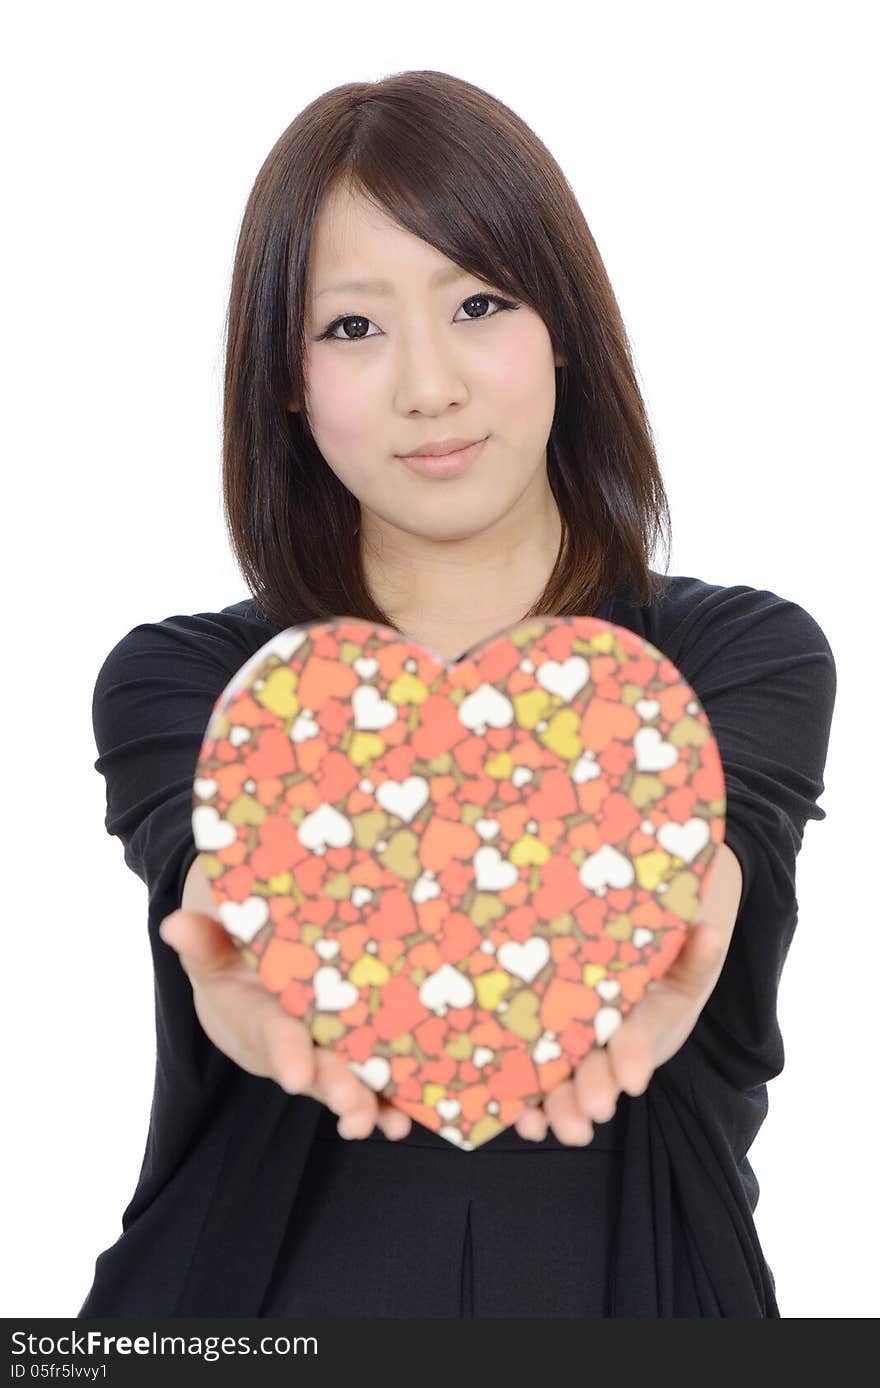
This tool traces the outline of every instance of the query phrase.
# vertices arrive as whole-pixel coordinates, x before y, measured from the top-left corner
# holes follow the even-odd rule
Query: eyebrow
[[[324,294],[336,291],[354,291],[386,296],[393,292],[393,286],[386,280],[351,280],[320,288],[314,295],[315,300]],[[441,287],[469,277],[471,273],[456,265],[440,269],[429,281],[430,287]]]

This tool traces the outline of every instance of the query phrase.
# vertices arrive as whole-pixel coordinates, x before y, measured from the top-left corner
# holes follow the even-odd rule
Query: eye
[[[484,301],[490,304],[494,304],[499,312],[508,309],[517,309],[519,305],[496,294],[484,292],[469,296],[462,304],[461,308]],[[497,314],[479,313],[473,321],[477,321],[481,318],[495,316]]]
[[[376,334],[358,330],[354,336],[337,336],[337,330],[345,324],[352,324],[369,326],[372,321],[362,315],[348,314],[337,317],[315,340],[319,341],[328,340],[354,342]],[[493,293],[479,293],[470,296],[461,303],[460,308],[478,304],[484,301],[495,306],[496,313],[482,312],[469,319],[460,319],[455,321],[479,321],[483,318],[497,316],[498,311],[518,309],[521,305]]]

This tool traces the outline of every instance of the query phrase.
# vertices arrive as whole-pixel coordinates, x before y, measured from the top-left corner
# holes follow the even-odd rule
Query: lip
[[[446,456],[455,451],[461,451],[476,441],[461,437],[451,437],[447,439],[438,441],[430,441],[421,447],[417,448],[406,454],[398,455],[403,457],[416,456]]]
[[[400,460],[413,471],[423,476],[432,477],[445,477],[455,475],[467,469],[479,453],[487,439],[484,438],[466,446],[440,455],[419,454],[401,455]]]

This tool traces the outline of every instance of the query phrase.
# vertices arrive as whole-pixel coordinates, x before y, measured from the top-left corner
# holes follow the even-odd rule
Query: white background
[[[89,713],[94,679],[107,652],[136,623],[219,608],[248,596],[221,526],[219,421],[223,317],[238,223],[255,174],[277,138],[306,103],[331,86],[413,68],[438,68],[480,85],[518,111],[547,145],[574,186],[610,275],[628,328],[670,498],[675,536],[669,572],[769,589],[804,606],[822,626],[836,656],[839,684],[820,823],[808,822],[798,869],[799,923],[779,993],[787,1065],[770,1087],[770,1113],[749,1154],[762,1188],[755,1219],[785,1318],[877,1315],[877,1037],[876,738],[877,642],[870,625],[877,553],[877,331],[876,108],[868,94],[878,64],[869,3],[617,3],[558,8],[446,4],[301,5],[161,3],[147,5],[31,4],[7,22],[2,92],[6,174],[4,328],[5,808],[5,1083],[3,1314],[73,1317],[90,1287],[96,1255],[115,1240],[143,1158],[154,1073],[153,984],[146,930],[146,892],[103,827],[105,804]]]

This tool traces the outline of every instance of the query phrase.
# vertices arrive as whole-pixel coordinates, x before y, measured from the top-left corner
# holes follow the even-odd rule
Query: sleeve
[[[197,853],[192,831],[192,788],[200,749],[216,700],[250,653],[239,632],[225,628],[215,613],[192,616],[176,616],[134,627],[107,655],[96,680],[92,704],[93,731],[99,756],[93,765],[106,781],[106,831],[122,841],[125,862],[146,884],[151,905],[162,899],[168,912],[180,903],[186,874]]]
[[[723,589],[697,613],[686,644],[676,662],[702,702],[720,750],[726,789],[726,840],[741,864],[744,889],[725,965],[695,1030],[696,1040],[737,1088],[752,1089],[782,1071],[784,1052],[776,1015],[779,981],[797,921],[796,864],[807,820],[824,820],[826,811],[819,806],[836,691],[836,666],[831,647],[816,620],[801,606],[767,591],[740,587]]]

